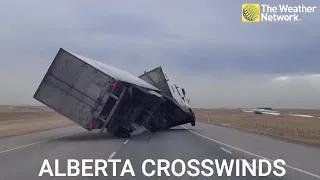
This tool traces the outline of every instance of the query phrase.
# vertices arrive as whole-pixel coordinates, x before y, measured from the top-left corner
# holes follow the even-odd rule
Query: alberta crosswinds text
[[[274,6],[263,4],[261,4],[261,21],[301,21],[302,19],[303,14],[308,13],[314,13],[317,7],[315,6],[295,5],[297,6],[283,5]]]

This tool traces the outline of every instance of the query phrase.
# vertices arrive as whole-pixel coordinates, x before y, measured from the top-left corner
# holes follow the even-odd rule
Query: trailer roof
[[[128,72],[117,68],[89,58],[83,56],[63,49],[65,51],[71,54],[89,64],[103,72],[112,77],[118,80],[123,81],[129,83],[135,84],[135,85],[158,91],[162,91],[157,88],[153,86],[136,76]]]

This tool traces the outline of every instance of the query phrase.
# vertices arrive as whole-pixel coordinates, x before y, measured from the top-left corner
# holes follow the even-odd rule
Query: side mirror
[[[186,95],[184,88],[181,89],[184,96]]]

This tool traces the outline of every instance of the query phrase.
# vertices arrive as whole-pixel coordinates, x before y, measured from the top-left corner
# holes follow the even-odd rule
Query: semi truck
[[[161,66],[137,76],[125,71],[112,66],[60,48],[42,80],[33,97],[35,99],[89,131],[98,130],[101,132],[106,131],[120,138],[129,138],[138,126],[153,132],[164,130],[180,125],[190,123],[195,127],[195,116],[193,111],[186,96],[185,89],[176,86],[164,71]]]

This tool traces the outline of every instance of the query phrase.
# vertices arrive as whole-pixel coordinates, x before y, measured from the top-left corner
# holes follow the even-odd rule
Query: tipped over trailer
[[[68,51],[61,48],[54,59],[33,97],[62,115],[66,117],[89,131],[94,129],[98,129],[102,132],[106,130],[118,137],[129,137],[136,127],[141,126],[153,132],[188,123],[195,125],[195,117],[191,108],[184,98],[185,94],[184,89],[180,98],[174,93],[170,89],[171,83],[164,75],[161,66],[138,77],[130,73],[114,67],[82,56]]]

